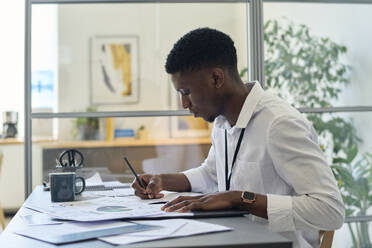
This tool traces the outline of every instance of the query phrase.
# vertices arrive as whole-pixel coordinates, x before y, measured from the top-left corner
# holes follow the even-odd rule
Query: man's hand
[[[146,187],[144,190],[136,179],[133,181],[132,186],[133,187],[135,191],[135,195],[141,198],[142,199],[155,199],[163,197],[165,195],[160,193],[163,189],[162,179],[160,175],[142,174],[144,175],[139,175],[139,178],[143,183]]]
[[[162,207],[162,210],[169,212],[177,211],[178,212],[188,212],[194,210],[217,210],[237,208],[240,206],[241,200],[241,192],[237,191],[230,191],[226,192],[221,192],[199,196],[189,197],[191,196],[181,196],[169,202]]]

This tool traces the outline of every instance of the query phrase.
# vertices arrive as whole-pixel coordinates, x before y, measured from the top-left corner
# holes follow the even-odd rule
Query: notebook
[[[129,183],[121,183],[117,181],[112,181],[114,182],[103,182],[103,184],[97,185],[86,185],[85,191],[104,191],[116,189],[130,188],[131,187]],[[43,182],[44,191],[48,191],[50,190],[50,186],[49,183]]]

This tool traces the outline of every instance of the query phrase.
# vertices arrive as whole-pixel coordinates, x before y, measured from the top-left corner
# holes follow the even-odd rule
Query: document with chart
[[[54,218],[65,220],[84,221],[93,221],[106,220],[121,219],[125,218],[130,219],[134,219],[151,216],[157,217],[162,216],[176,216],[180,217],[194,215],[191,213],[168,213],[161,210],[161,204],[150,204],[134,196],[132,197],[103,197],[89,200],[58,203],[48,202],[50,203],[35,203],[35,202],[26,204],[26,207],[37,211],[46,213]]]

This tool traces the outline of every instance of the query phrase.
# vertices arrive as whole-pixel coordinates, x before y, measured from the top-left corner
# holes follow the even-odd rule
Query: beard
[[[206,119],[204,119],[208,122],[213,123],[214,121],[217,117],[218,116],[212,115],[210,116]]]
[[[221,115],[223,110],[222,106],[221,108],[217,109],[217,112],[216,110],[212,112],[215,112],[209,115],[209,116],[205,118],[203,117],[204,120],[208,122],[213,123],[217,117]]]

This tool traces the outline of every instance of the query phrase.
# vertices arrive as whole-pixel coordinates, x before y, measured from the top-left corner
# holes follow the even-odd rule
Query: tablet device
[[[191,212],[178,215],[177,214],[167,215],[146,216],[144,217],[131,217],[130,220],[152,220],[161,219],[182,218],[207,218],[228,217],[236,217],[245,215],[249,214],[249,211],[243,210],[236,210],[230,209],[232,210],[223,210],[203,211],[191,211]]]

